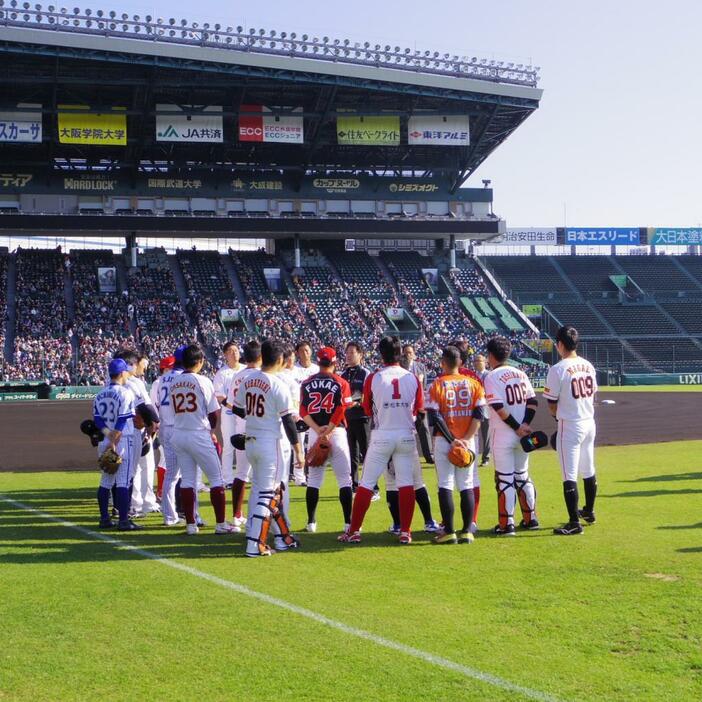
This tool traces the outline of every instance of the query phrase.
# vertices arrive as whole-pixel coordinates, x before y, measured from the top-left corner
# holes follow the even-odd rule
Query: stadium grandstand
[[[0,253],[2,378],[7,384],[34,381],[52,385],[95,385],[102,382],[106,360],[121,342],[137,343],[155,362],[185,339],[199,339],[214,367],[224,340],[273,335],[339,347],[353,338],[371,350],[382,334],[399,334],[436,373],[439,347],[460,336],[478,353],[494,333],[514,340],[514,359],[539,383],[553,358],[552,339],[557,325],[572,323],[582,332],[583,352],[603,373],[603,382],[619,382],[628,375],[699,372],[702,367],[702,273],[700,231],[629,228],[514,230],[494,210],[490,180],[480,188],[464,186],[470,176],[539,106],[538,67],[342,39],[89,10],[65,11],[0,0],[0,51],[7,57],[0,81],[0,238],[7,245]]]

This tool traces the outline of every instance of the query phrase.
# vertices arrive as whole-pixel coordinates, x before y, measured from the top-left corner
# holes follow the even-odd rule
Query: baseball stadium
[[[119,694],[136,699],[347,700],[702,700],[702,639],[699,393],[702,386],[702,229],[647,226],[515,226],[500,213],[499,191],[473,175],[541,106],[539,67],[392,45],[145,15],[0,0],[0,502],[0,586],[5,642],[0,659],[0,700],[85,700]],[[249,406],[240,408],[234,379],[257,347],[264,374],[279,346],[297,378],[289,414],[271,420],[290,454],[266,523],[290,532],[288,544],[247,552],[255,519],[261,487]],[[399,452],[369,481],[375,439],[384,433],[367,396],[388,366],[419,387],[412,417],[414,476],[404,485]],[[173,466],[191,435],[177,417],[166,433],[167,378],[182,362],[218,400],[204,415],[206,451],[217,452],[219,481],[195,458],[193,487]],[[449,437],[434,391],[459,365],[478,395],[465,437],[470,467],[456,463],[458,540],[453,532],[453,482],[446,488],[438,453]],[[139,364],[146,395],[122,424],[138,437],[134,471],[107,484],[103,448],[123,430],[102,421],[100,395]],[[594,465],[568,479],[565,401],[553,388],[554,372],[571,358],[593,370],[580,391],[594,429]],[[345,469],[334,463],[334,443],[316,465],[308,458],[326,433],[306,393],[313,369],[336,377],[347,408],[328,434],[343,432]],[[502,367],[528,388],[518,421],[491,398],[488,378]],[[528,466],[504,482],[499,441],[507,430]],[[580,483],[583,507],[573,516],[567,485]],[[226,495],[227,521],[221,520],[215,490]],[[406,488],[416,508],[405,525]],[[286,433],[285,416],[295,417],[297,436]],[[354,422],[366,437],[353,449]],[[388,341],[403,356],[389,362]],[[166,514],[172,484],[174,519]]]

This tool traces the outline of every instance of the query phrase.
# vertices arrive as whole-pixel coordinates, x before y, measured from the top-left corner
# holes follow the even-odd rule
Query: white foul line
[[[455,662],[437,655],[388,639],[329,618],[313,611],[251,589],[245,586],[216,576],[135,546],[103,533],[94,531],[59,518],[12,499],[0,496],[0,501],[10,504],[24,511],[35,514],[49,521],[118,547],[127,550],[171,568],[191,575],[219,586],[309,619],[352,636],[371,642],[377,645],[423,661],[439,667],[488,684],[506,691],[517,692],[527,698],[541,702],[559,702],[558,698],[508,681],[499,677]]]

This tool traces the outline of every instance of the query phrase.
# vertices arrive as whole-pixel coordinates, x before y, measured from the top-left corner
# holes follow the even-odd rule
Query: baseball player
[[[325,437],[331,446],[327,462],[334,472],[339,489],[339,501],[341,505],[344,521],[344,531],[348,529],[351,519],[351,512],[353,499],[350,455],[345,423],[345,411],[352,403],[350,385],[341,377],[335,373],[337,359],[335,350],[330,347],[322,347],[317,354],[317,361],[320,367],[320,373],[311,376],[302,383],[300,394],[300,417],[310,428],[309,443],[310,447],[320,438]],[[306,502],[308,518],[306,530],[312,533],[316,531],[316,511],[319,499],[319,492],[323,482],[326,465],[320,466],[309,466],[306,495]]]
[[[144,400],[141,412],[143,419],[147,419],[144,410],[148,405],[151,422],[144,421],[149,425],[146,430],[140,433],[142,444],[139,448],[139,456],[134,475],[131,508],[136,517],[142,517],[153,512],[160,512],[160,508],[157,502],[153,487],[154,472],[156,467],[153,446],[153,438],[158,432],[158,413],[146,386],[144,379],[149,363],[148,357],[143,353],[138,353],[133,377],[128,380],[128,384],[133,388],[137,397]]]
[[[423,395],[420,383],[414,375],[400,366],[401,346],[399,338],[386,336],[379,341],[378,350],[384,365],[381,369],[368,376],[364,385],[363,406],[367,415],[372,416],[374,426],[364,464],[362,479],[354,499],[350,528],[339,537],[340,541],[347,543],[361,543],[360,530],[373,495],[373,487],[392,459],[399,493],[399,502],[401,531],[399,539],[400,544],[406,545],[411,543],[411,524],[415,506],[414,475],[419,459],[416,443],[416,432],[414,424],[417,411],[423,409]]]
[[[489,438],[489,422],[485,421],[481,423],[479,435],[481,456],[480,462],[480,466],[484,466],[488,464],[490,459],[491,446]],[[473,371],[483,385],[488,372],[486,365],[486,357],[482,354],[477,354],[473,359]]]
[[[506,337],[498,336],[489,340],[487,346],[488,361],[491,369],[485,379],[485,392],[489,410],[490,445],[492,449],[498,504],[498,523],[493,530],[496,535],[515,536],[514,514],[517,497],[522,511],[521,528],[532,530],[540,528],[536,515],[536,492],[528,471],[528,454],[521,448],[520,439],[532,433],[531,425],[538,403],[531,382],[523,371],[506,363],[512,353],[512,344]]]
[[[226,488],[232,487],[234,476],[234,448],[231,443],[231,436],[235,433],[235,417],[230,409],[224,406],[228,392],[233,376],[245,367],[240,362],[240,353],[238,344],[233,341],[228,341],[223,345],[222,350],[225,362],[215,375],[213,381],[216,397],[223,409],[220,416],[222,440],[222,473]]]
[[[320,369],[318,365],[312,362],[312,351],[310,342],[306,340],[300,340],[295,347],[296,356],[298,360],[292,368],[292,372],[295,379],[300,385],[309,377],[318,373]],[[306,487],[307,484],[304,467],[293,468],[294,484],[299,487]],[[308,436],[301,436],[303,451],[309,440]]]
[[[246,434],[245,419],[236,415],[233,411],[234,397],[239,386],[247,376],[261,368],[261,343],[256,340],[251,340],[243,346],[243,354],[245,366],[232,377],[228,387],[226,399],[222,404],[226,411],[231,411],[234,418],[233,434]],[[251,467],[245,451],[236,449],[235,453],[236,469],[232,486],[232,497],[233,523],[236,529],[240,530],[247,520],[241,515],[245,493],[246,483],[250,482],[251,472]]]
[[[130,500],[130,488],[134,463],[134,435],[133,418],[135,414],[135,398],[133,393],[126,385],[129,374],[129,366],[124,359],[113,359],[108,366],[109,383],[96,395],[93,405],[93,418],[96,425],[103,433],[105,438],[98,445],[98,456],[110,447],[123,458],[117,473],[110,475],[103,472],[97,494],[97,500],[100,512],[100,528],[111,528],[115,526],[110,517],[109,508],[109,501],[112,488],[116,485],[115,496],[115,503],[119,516],[118,528],[123,531],[140,530],[142,527],[129,520]]]
[[[155,407],[160,419],[160,409],[162,401],[168,397],[168,390],[163,384],[163,376],[173,369],[175,362],[175,357],[171,355],[161,359],[159,363],[159,375],[152,385],[149,393],[151,400],[151,404]],[[159,435],[160,441],[160,445],[158,451],[158,458],[156,461],[157,487],[155,492],[157,501],[161,501],[162,497],[164,480],[166,472],[166,458],[161,435]]]
[[[305,461],[294,417],[293,403],[287,385],[276,376],[282,368],[284,346],[280,341],[268,339],[261,346],[261,369],[253,371],[238,385],[233,402],[233,411],[246,419],[246,454],[251,466],[252,481],[247,524],[246,555],[250,557],[267,556],[273,553],[267,543],[269,528],[273,527],[275,551],[282,551],[298,547],[298,542],[290,533],[284,510],[282,493],[286,491],[287,463],[286,446],[283,439],[287,437],[298,464]]]
[[[182,474],[181,497],[186,519],[186,534],[191,535],[197,534],[199,529],[196,523],[196,495],[198,466],[206,473],[210,487],[210,500],[214,510],[216,519],[215,534],[230,534],[235,530],[226,520],[226,501],[219,457],[215,445],[216,438],[213,433],[219,419],[220,407],[216,399],[212,382],[207,378],[199,374],[206,360],[199,344],[189,344],[183,351],[183,370],[170,384],[170,401],[174,415],[173,433],[171,440],[177,456],[178,467]]]
[[[462,339],[455,339],[449,342],[449,345],[458,348],[461,356],[461,364],[458,373],[472,378],[483,384],[483,375],[468,367],[471,351],[471,347],[469,341]],[[472,533],[477,533],[477,523],[480,505],[481,487],[480,473],[477,465],[473,473],[474,513],[471,528]],[[483,426],[488,422],[481,422],[481,435],[476,437],[479,444],[478,449],[481,451],[483,446],[482,439]]]
[[[173,354],[174,362],[173,368],[162,376],[160,380],[160,400],[158,409],[160,417],[160,437],[165,457],[166,471],[163,482],[161,506],[165,526],[178,526],[184,522],[179,518],[176,503],[176,486],[181,477],[181,473],[176,452],[172,441],[173,437],[175,416],[170,398],[170,389],[171,385],[183,371],[183,353],[186,346],[179,346]]]
[[[284,349],[283,358],[283,368],[277,375],[288,387],[292,398],[295,411],[295,417],[298,428],[300,430],[299,414],[300,396],[300,383],[295,368],[295,351],[292,345],[286,344]],[[290,456],[288,476],[288,480],[300,483],[306,482],[304,469],[295,468],[295,463],[292,459],[292,451],[290,451]],[[300,436],[303,443],[306,437]],[[304,430],[308,429],[305,425]],[[289,492],[287,496],[289,500]]]
[[[443,350],[441,360],[442,375],[435,380],[430,388],[427,408],[434,435],[434,456],[438,479],[438,495],[445,533],[434,537],[435,544],[473,543],[474,536],[471,530],[474,509],[473,476],[475,461],[467,467],[458,467],[449,460],[449,452],[454,441],[476,454],[475,437],[482,421],[485,398],[482,386],[476,379],[458,373],[461,362],[460,352],[456,347],[448,346]],[[454,528],[454,506],[453,493],[454,487],[458,487],[463,525],[462,530],[457,537]]]
[[[561,527],[554,529],[554,533],[560,535],[575,535],[583,533],[580,517],[589,525],[595,522],[594,506],[597,492],[597,485],[594,461],[594,444],[596,433],[596,426],[594,418],[594,396],[598,389],[595,370],[591,363],[577,355],[578,333],[573,326],[562,326],[556,334],[556,345],[561,361],[551,367],[547,376],[544,395],[548,402],[550,412],[558,421],[556,444],[562,474],[564,495],[569,521]],[[578,489],[577,482],[578,472],[584,478],[585,506],[578,510]]]

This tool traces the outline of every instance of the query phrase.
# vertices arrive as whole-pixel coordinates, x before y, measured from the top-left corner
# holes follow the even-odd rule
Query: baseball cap
[[[173,355],[174,357],[174,364],[182,365],[183,361],[184,350],[188,347],[184,344],[177,347]]]
[[[320,364],[330,365],[336,362],[336,354],[335,350],[331,347],[327,346],[320,348],[317,354],[317,359]]]
[[[124,372],[129,371],[129,366],[124,359],[118,358],[119,359],[114,359],[109,363],[108,370],[108,374],[112,377],[119,375]]]
[[[176,360],[174,355],[170,355],[161,359],[159,365],[159,370],[164,370],[173,368]]]

